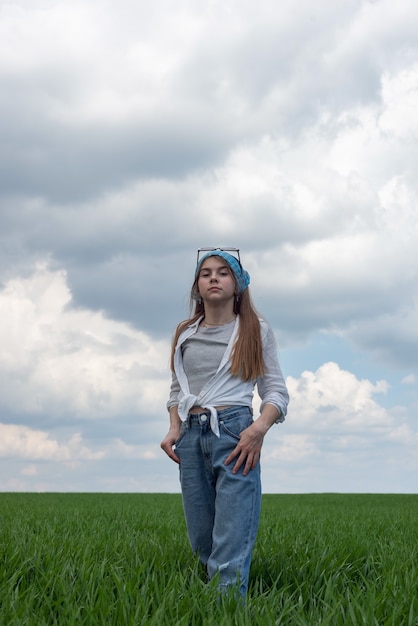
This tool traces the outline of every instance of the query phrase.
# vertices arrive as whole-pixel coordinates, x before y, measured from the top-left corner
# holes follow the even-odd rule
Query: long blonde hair
[[[262,347],[261,330],[259,316],[252,302],[248,288],[234,301],[234,313],[240,315],[240,322],[238,336],[235,343],[231,357],[231,371],[233,375],[239,377],[244,381],[255,380],[264,374],[265,368]],[[197,321],[204,313],[204,305],[202,299],[196,299],[197,285],[197,276],[191,290],[190,301],[191,317],[178,325],[174,334],[171,353],[171,369],[174,373],[174,353],[180,334],[190,325]],[[231,274],[236,282],[232,270]]]

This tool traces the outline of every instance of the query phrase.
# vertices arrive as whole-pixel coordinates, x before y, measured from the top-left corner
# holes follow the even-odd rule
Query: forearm
[[[258,419],[254,422],[260,429],[264,436],[272,426],[276,423],[280,416],[280,412],[274,405],[266,403],[263,408]]]
[[[170,421],[170,430],[172,429],[176,429],[180,428],[181,422],[181,420],[178,413],[178,406],[176,405],[171,407],[170,407],[169,411]]]

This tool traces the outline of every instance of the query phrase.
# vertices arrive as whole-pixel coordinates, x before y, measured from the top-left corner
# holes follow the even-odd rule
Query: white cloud
[[[288,377],[287,382],[291,400],[288,416],[284,424],[273,427],[266,437],[263,450],[263,471],[267,490],[294,491],[363,491],[368,488],[372,491],[414,491],[414,483],[407,478],[411,472],[415,474],[418,470],[418,433],[411,417],[401,407],[385,408],[378,403],[378,396],[387,392],[388,384],[384,381],[372,382],[366,379],[359,379],[352,373],[342,369],[335,363],[329,362],[314,371],[304,371],[299,378]]]
[[[155,340],[125,324],[109,320],[101,313],[73,307],[65,273],[39,266],[33,274],[25,278],[16,278],[7,282],[0,294],[0,314],[2,321],[0,332],[1,349],[0,360],[2,409],[13,413],[44,414],[57,417],[64,415],[76,417],[101,418],[140,412],[151,414],[161,410],[159,399],[163,389],[167,388],[169,347],[166,342]]]
[[[391,427],[393,420],[388,412],[375,401],[373,395],[387,392],[388,386],[387,381],[379,381],[374,385],[368,380],[358,380],[354,374],[343,370],[334,362],[324,363],[316,372],[304,371],[299,379],[289,377],[287,381],[289,393],[292,398],[292,412],[297,416],[298,424],[308,425],[314,430],[340,431],[346,432],[376,429],[380,431]]]
[[[21,473],[22,476],[36,476],[38,472],[38,467],[34,464],[30,464],[22,468]]]
[[[66,443],[60,443],[54,439],[46,432],[32,429],[27,427],[0,423],[0,458],[16,458],[32,460],[53,461],[61,462],[65,463],[77,460],[100,460],[105,454],[101,451],[92,451],[85,446],[79,433],[74,434]],[[37,473],[35,465],[27,466],[22,473],[29,476]]]
[[[143,445],[133,445],[122,440],[119,439],[112,443],[111,451],[108,452],[116,458],[126,458],[150,460],[161,459],[161,451],[157,446]]]
[[[282,434],[279,445],[273,447],[267,439],[264,445],[263,456],[263,464],[271,462],[292,463],[299,463],[320,455],[321,451],[318,444],[321,443],[309,434]]]
[[[405,140],[409,142],[418,139],[418,123],[416,113],[418,106],[418,62],[410,67],[401,70],[395,74],[384,74],[382,77],[382,97],[385,109],[379,120],[380,126],[383,132],[395,136],[401,140]]]

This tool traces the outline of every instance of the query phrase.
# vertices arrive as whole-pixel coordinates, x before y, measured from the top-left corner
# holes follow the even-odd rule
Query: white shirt
[[[178,413],[181,420],[186,421],[191,408],[197,405],[210,411],[211,416],[210,420],[212,431],[219,437],[219,429],[216,406],[247,406],[252,407],[252,403],[255,384],[257,384],[258,393],[262,401],[260,410],[268,403],[276,407],[280,414],[277,422],[284,422],[289,398],[288,393],[278,360],[276,343],[273,332],[268,323],[260,318],[262,346],[265,369],[264,375],[255,381],[245,381],[231,373],[230,367],[231,363],[230,358],[235,341],[238,335],[239,325],[239,316],[237,316],[234,328],[229,342],[216,373],[207,383],[198,395],[191,394],[187,377],[184,371],[181,346],[190,336],[196,333],[203,316],[186,328],[180,335],[174,352],[174,372],[180,388],[178,395],[178,401],[170,400],[167,405],[168,409],[178,404]]]

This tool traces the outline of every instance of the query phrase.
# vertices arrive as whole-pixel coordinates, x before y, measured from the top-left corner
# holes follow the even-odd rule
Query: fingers
[[[225,460],[225,465],[227,465],[236,458],[237,459],[233,468],[232,473],[236,474],[242,466],[244,466],[243,475],[247,475],[250,471],[256,467],[259,461],[260,455],[259,449],[248,452],[242,448],[239,443],[236,447]]]
[[[245,456],[245,454],[241,454],[238,459],[233,468],[232,473],[236,474],[242,466],[244,466],[243,473],[244,476],[248,474],[252,470],[256,468],[259,458],[259,453],[252,453]]]
[[[175,453],[173,449],[173,444],[164,440],[160,445],[161,449],[166,453],[169,458],[178,464],[180,463],[180,459],[179,458]]]
[[[169,458],[175,462],[175,463],[180,464],[180,460],[178,456],[172,451],[171,453],[168,453]]]
[[[232,471],[235,475],[243,466],[243,475],[246,475],[257,466],[260,458],[261,450],[264,438],[264,435],[255,429],[253,425],[241,432],[240,439],[233,451],[228,456],[225,460],[225,464],[227,465],[236,459],[236,461]]]

